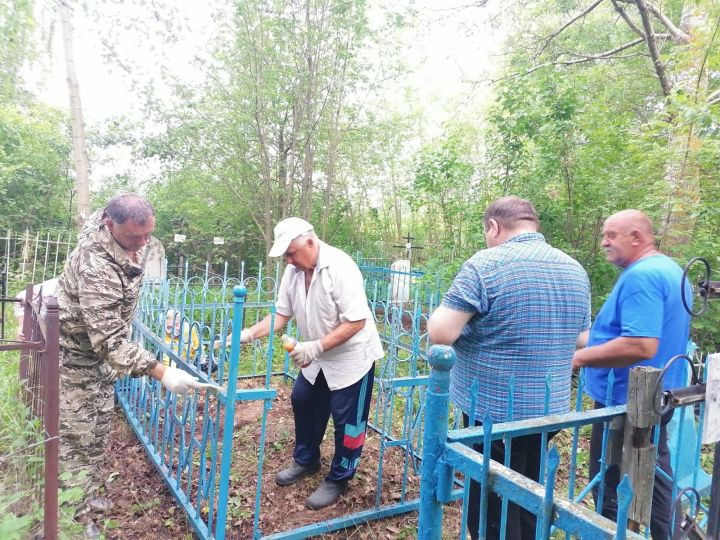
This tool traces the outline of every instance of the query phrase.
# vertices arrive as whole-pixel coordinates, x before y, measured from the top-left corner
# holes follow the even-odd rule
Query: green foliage
[[[437,225],[430,236],[434,241],[438,232],[444,246],[452,246],[460,244],[463,239],[462,231],[466,229],[468,211],[472,208],[471,204],[479,195],[472,182],[476,167],[470,162],[472,132],[464,133],[459,131],[444,138],[436,140],[422,148],[416,158],[414,183],[410,198],[411,206],[427,210],[426,219],[430,222],[436,221],[438,225],[442,224],[442,231]]]
[[[25,60],[29,57],[31,50],[30,37],[35,24],[33,16],[33,2],[26,0],[0,0],[0,103],[6,99],[15,97],[20,83],[20,70]]]
[[[0,396],[0,463],[3,473],[0,477],[0,539],[21,539],[30,537],[42,526],[43,514],[42,506],[36,498],[37,492],[34,483],[43,475],[44,459],[36,450],[43,437],[38,420],[30,418],[30,414],[21,397],[22,388],[19,378],[19,353],[15,351],[0,352],[0,387],[4,388]],[[60,538],[76,538],[83,528],[74,521],[74,509],[84,496],[83,491],[79,488],[60,490],[59,497],[60,511]],[[15,320],[10,316],[5,327],[6,336],[14,336],[16,332]]]
[[[69,147],[63,124],[65,120],[59,113],[41,105],[16,105],[0,102],[0,198],[3,202],[3,210],[0,216],[0,228],[17,230],[28,227],[33,230],[66,227],[70,218],[72,181],[68,176]]]
[[[527,35],[549,36],[564,23],[558,13],[576,14],[584,8],[575,2],[536,1],[524,7],[516,19],[516,29],[507,42],[512,51],[505,77],[499,84],[488,112],[489,125],[486,137],[488,170],[497,194],[516,194],[531,199],[539,210],[544,234],[550,242],[577,258],[589,272],[593,289],[593,306],[598,309],[616,278],[617,271],[604,261],[598,242],[604,217],[623,208],[639,208],[647,212],[661,229],[669,209],[680,216],[689,211],[709,220],[706,234],[696,224],[693,239],[672,249],[680,260],[697,252],[712,251],[718,229],[709,209],[717,207],[713,193],[718,192],[717,114],[680,87],[665,102],[648,58],[635,54],[623,55],[621,60],[588,62],[562,65],[564,61],[607,50],[635,38],[625,23],[617,24],[617,14],[610,5],[601,6],[548,41],[543,38],[528,46]],[[701,183],[700,209],[688,208],[685,196],[672,193],[666,177],[675,166],[688,176],[687,185],[692,186],[694,173]],[[698,49],[689,50],[668,42],[661,51],[674,71],[697,65]],[[704,43],[707,63],[716,63],[717,49],[705,26],[698,28],[698,36]],[[662,8],[678,17],[682,6],[671,4]],[[689,152],[677,142],[690,141],[693,136],[699,136]],[[711,9],[703,2],[699,9]]]

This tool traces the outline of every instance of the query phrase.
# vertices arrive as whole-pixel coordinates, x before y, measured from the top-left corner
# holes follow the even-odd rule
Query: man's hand
[[[203,386],[198,379],[194,377],[185,371],[171,366],[167,366],[160,380],[161,384],[168,390],[175,393],[186,394],[190,389],[197,388],[202,388]]]
[[[240,343],[243,344],[251,343],[251,342],[255,341],[255,337],[250,329],[243,329],[241,332],[240,339]]]
[[[304,342],[298,342],[290,353],[296,366],[300,368],[304,368],[310,365],[314,359],[324,352],[324,349],[320,340]]]
[[[240,336],[240,344],[246,344],[251,343],[256,340],[254,335],[250,329],[242,329]],[[231,347],[232,335],[228,335],[226,341],[226,346]]]

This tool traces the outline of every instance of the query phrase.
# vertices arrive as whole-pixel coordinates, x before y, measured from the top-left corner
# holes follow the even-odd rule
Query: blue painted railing
[[[494,426],[489,418],[484,419],[483,427],[469,428],[448,433],[449,387],[449,373],[455,361],[454,349],[444,346],[433,346],[430,351],[430,362],[432,366],[426,398],[426,427],[425,431],[418,538],[422,540],[441,540],[443,528],[443,505],[451,501],[455,472],[462,472],[465,482],[472,479],[481,483],[479,538],[485,538],[487,503],[490,490],[530,511],[538,517],[537,538],[548,538],[553,526],[577,537],[598,539],[605,538],[643,538],[632,532],[628,531],[582,505],[555,494],[555,480],[560,461],[558,450],[553,446],[543,462],[546,473],[545,487],[490,459],[489,453],[481,454],[473,450],[468,444],[483,441],[483,448],[489,448],[492,440],[551,431],[586,424],[589,419],[587,414],[594,414],[592,421],[605,420],[624,413],[624,407],[612,408],[555,418],[547,417],[520,422],[511,422]],[[627,476],[619,487],[619,523],[626,514],[632,493]]]
[[[124,380],[117,385],[118,400],[149,455],[200,538],[220,538],[238,533],[228,526],[228,504],[239,505],[237,497],[231,501],[227,491],[235,480],[255,490],[251,501],[246,495],[237,511],[253,522],[245,538],[306,538],[406,512],[417,511],[421,504],[420,480],[433,476],[424,472],[431,460],[422,457],[427,450],[427,429],[445,428],[446,437],[439,445],[444,461],[482,482],[482,474],[490,475],[511,501],[515,496],[538,510],[542,527],[548,527],[547,510],[551,495],[546,492],[554,479],[551,452],[541,455],[547,487],[515,488],[523,480],[509,469],[509,461],[499,465],[469,449],[474,442],[502,438],[509,443],[517,435],[566,429],[566,440],[559,460],[569,476],[553,488],[566,491],[566,499],[554,497],[552,503],[566,509],[569,515],[551,523],[555,527],[583,530],[600,517],[580,509],[581,523],[571,516],[596,484],[601,488],[605,465],[595,479],[586,479],[582,473],[588,460],[584,431],[591,422],[604,422],[606,441],[609,421],[624,414],[624,407],[582,412],[583,392],[575,394],[575,412],[554,417],[494,425],[489,431],[479,428],[459,430],[461,415],[450,405],[446,414],[428,416],[427,401],[435,394],[429,378],[427,319],[440,295],[413,291],[409,302],[394,302],[388,279],[365,276],[368,299],[387,354],[376,366],[376,390],[369,428],[377,434],[375,447],[366,446],[361,470],[375,479],[373,503],[348,515],[270,534],[261,531],[268,413],[278,385],[296,378],[297,372],[274,338],[239,348],[239,330],[273,313],[280,268],[268,270],[260,265],[255,276],[246,276],[244,266],[239,277],[206,275],[145,285],[134,330],[135,337],[160,356],[205,380],[215,382],[225,389],[218,394],[175,396],[148,379]],[[235,430],[231,422],[236,410],[250,402],[261,403],[259,434],[252,448],[257,454],[257,477],[232,480],[234,457],[228,450]],[[467,499],[467,487],[448,475],[449,465],[442,465],[440,489],[432,491],[442,502]],[[692,461],[699,470],[699,438],[702,423],[689,410],[681,429],[694,431]],[[178,339],[167,339],[165,332],[167,313],[171,308],[181,324]],[[369,453],[376,452],[377,469],[368,470]],[[400,473],[388,474],[386,466],[391,460]],[[467,507],[457,528],[465,529]],[[512,396],[514,383],[510,379],[507,392]],[[552,381],[546,381],[547,401]],[[223,346],[230,335],[231,347]],[[512,397],[508,416],[512,419]],[[577,385],[582,389],[582,373]]]
[[[483,426],[448,430],[449,393],[449,372],[456,358],[451,347],[433,346],[428,353],[431,367],[426,398],[424,445],[419,526],[419,538],[423,540],[437,539],[443,527],[442,505],[460,496],[464,499],[460,538],[464,537],[467,519],[468,478],[481,483],[479,536],[484,538],[487,498],[490,490],[503,497],[501,533],[504,537],[508,500],[517,503],[538,516],[538,538],[547,538],[550,527],[566,531],[566,539],[576,535],[586,538],[642,538],[589,510],[582,502],[597,485],[598,513],[602,508],[604,478],[607,468],[608,443],[612,421],[625,417],[625,405],[582,411],[582,371],[579,377],[575,411],[564,414],[493,424],[491,418],[483,418]],[[538,484],[509,469],[509,450],[503,465],[491,460],[488,454],[479,454],[471,446],[480,442],[487,449],[492,441],[503,440],[508,449],[513,438],[534,434],[542,434],[544,447],[549,433],[568,429],[571,434],[570,444],[562,449],[562,462],[567,471],[567,481],[562,480],[567,494],[564,498],[555,493],[559,487],[555,477],[560,460],[557,447],[540,456],[543,475]],[[677,410],[679,432],[671,452],[675,466],[683,459],[694,464],[696,473],[693,477],[675,478],[673,484],[673,496],[688,486],[703,490],[705,472],[700,464],[700,444],[705,404],[701,404],[695,416],[693,407]],[[576,495],[580,465],[587,465],[587,452],[581,450],[579,443],[583,429],[602,422],[604,426],[600,471]],[[627,523],[627,507],[633,495],[629,479],[625,478],[618,489],[619,505],[617,523]],[[707,513],[707,508],[693,498],[683,500],[683,508],[693,516],[693,508],[699,504],[702,512]],[[611,396],[613,379],[611,374],[608,391]],[[455,473],[462,473],[463,480],[455,480]],[[682,436],[683,427],[692,436]],[[645,538],[650,531],[645,527]]]

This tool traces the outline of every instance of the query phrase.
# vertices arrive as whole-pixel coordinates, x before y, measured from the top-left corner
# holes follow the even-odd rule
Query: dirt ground
[[[322,450],[322,470],[292,486],[280,487],[274,483],[275,473],[292,462],[294,428],[290,399],[290,386],[279,381],[274,386],[279,392],[269,413],[260,518],[260,526],[263,536],[373,508],[376,495],[379,443],[378,435],[369,432],[359,469],[347,493],[333,506],[316,511],[305,509],[304,501],[326,474],[332,451],[332,423],[328,428]],[[105,470],[107,496],[114,502],[114,508],[97,519],[97,525],[107,539],[189,539],[193,537],[192,527],[150,461],[122,414],[118,412],[115,417]],[[252,536],[253,509],[261,412],[260,402],[240,406],[236,414],[233,464],[229,497],[227,538],[249,540]],[[331,534],[321,535],[317,538],[391,539],[415,538],[417,531],[417,513],[412,513],[362,525]],[[383,468],[382,503],[387,504],[399,502],[404,464],[402,452],[395,448],[386,449]],[[456,504],[446,507],[444,532],[450,538],[458,538],[460,519],[460,507]],[[410,472],[408,482],[408,499],[415,499],[419,490],[419,476]]]

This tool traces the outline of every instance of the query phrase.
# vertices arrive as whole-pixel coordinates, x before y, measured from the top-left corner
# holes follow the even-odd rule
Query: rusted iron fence
[[[28,285],[26,289],[22,329],[24,340],[0,341],[0,351],[20,351],[19,375],[22,382],[22,397],[27,405],[29,416],[37,421],[39,428],[37,436],[28,442],[26,454],[45,466],[34,468],[31,480],[33,487],[32,493],[43,510],[43,528],[42,537],[46,540],[55,540],[58,536],[58,490],[59,486],[58,459],[59,441],[58,437],[59,425],[59,317],[57,300],[53,297],[48,298],[46,306],[40,305],[43,301],[41,292],[37,292],[37,297],[33,299],[33,285]]]

